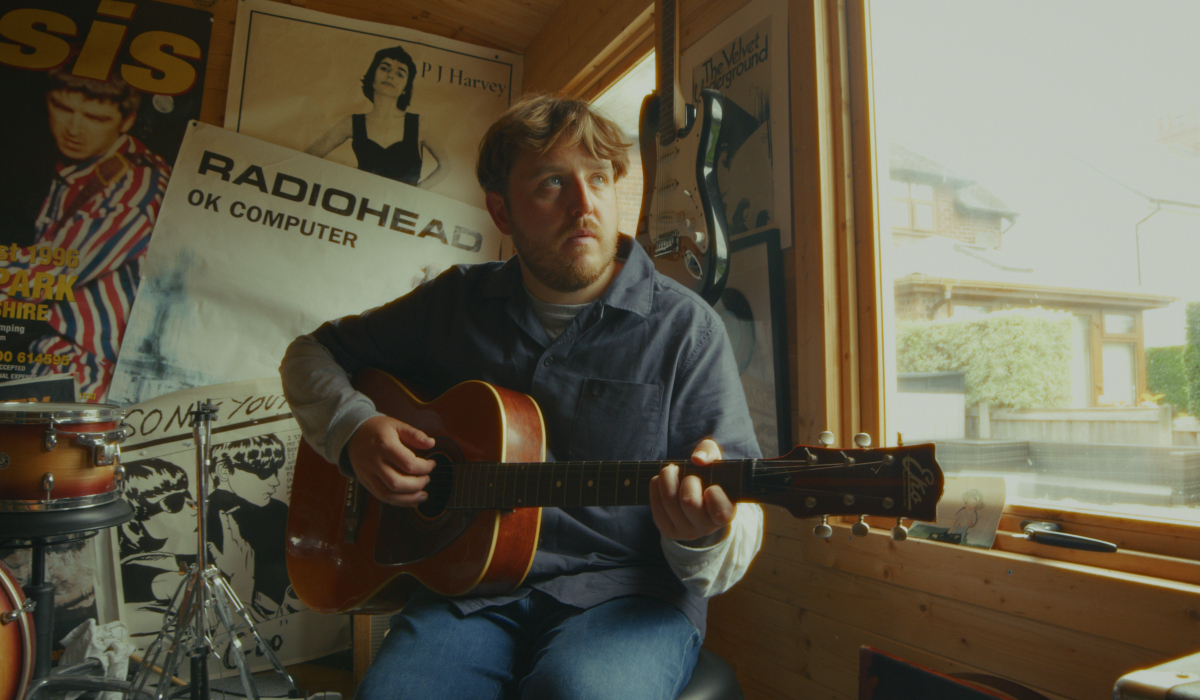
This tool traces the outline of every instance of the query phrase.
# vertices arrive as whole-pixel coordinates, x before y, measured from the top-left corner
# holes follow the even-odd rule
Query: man
[[[48,321],[52,332],[34,341],[26,352],[35,357],[61,359],[31,364],[34,376],[63,370],[64,365],[75,376],[80,393],[89,400],[98,400],[106,393],[139,280],[139,270],[170,174],[170,166],[129,133],[136,120],[141,95],[116,74],[106,83],[78,77],[61,68],[48,73],[50,85],[45,97],[48,121],[57,152],[56,174],[36,220],[34,247],[21,250],[7,267],[10,272],[24,271],[31,283],[39,273],[53,274],[53,279],[69,281],[73,302],[55,282],[53,296],[29,300],[8,287],[9,300],[51,303]]]
[[[618,234],[615,182],[629,167],[621,131],[585,103],[539,96],[515,105],[484,136],[477,169],[489,212],[501,232],[512,237],[518,254],[507,262],[454,268],[383,307],[327,324],[292,343],[282,365],[285,392],[308,441],[346,473],[353,472],[376,497],[397,506],[421,504],[433,462],[415,454],[433,443],[424,433],[375,411],[369,399],[349,389],[348,374],[370,365],[422,384],[435,395],[464,380],[479,379],[529,394],[540,404],[550,460],[691,459],[703,465],[722,455],[735,459],[759,455],[726,333],[716,314],[695,295],[655,272],[651,261],[629,237]],[[761,539],[761,510],[753,505],[734,506],[719,486],[702,490],[695,476],[680,481],[678,467],[668,466],[650,482],[650,507],[544,509],[537,555],[523,585],[510,595],[445,599],[421,590],[408,602],[359,688],[360,698],[675,698],[690,676],[703,635],[707,596],[728,588],[743,574]]]
[[[280,614],[288,600],[289,582],[286,569],[285,544],[288,506],[274,496],[281,483],[279,472],[286,463],[287,451],[282,441],[273,433],[214,446],[209,467],[213,489],[210,493],[206,536],[212,561],[228,579],[241,600],[260,621]]]

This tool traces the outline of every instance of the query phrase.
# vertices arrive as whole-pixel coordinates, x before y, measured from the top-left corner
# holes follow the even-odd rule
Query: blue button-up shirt
[[[761,457],[725,328],[715,311],[698,296],[657,272],[643,250],[622,236],[623,268],[603,295],[579,313],[557,339],[551,341],[534,314],[524,290],[518,260],[453,268],[397,300],[362,314],[327,323],[297,344],[317,342],[329,351],[345,374],[372,366],[418,384],[436,395],[465,380],[481,380],[531,395],[541,408],[545,422],[548,460],[686,460],[701,439],[714,437],[727,459]],[[586,608],[626,594],[649,595],[674,604],[703,632],[706,606],[703,599],[687,591],[667,565],[649,507],[545,508],[543,514],[540,545],[524,585],[510,596],[454,599],[464,612],[517,599],[536,588],[565,603]],[[301,427],[319,452],[335,463],[356,427],[377,413],[368,398],[351,391],[305,402],[304,395],[328,379],[310,365],[284,362],[285,387]]]

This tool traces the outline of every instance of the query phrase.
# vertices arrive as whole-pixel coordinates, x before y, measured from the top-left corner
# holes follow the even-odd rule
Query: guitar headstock
[[[857,448],[832,448],[833,434],[822,433],[822,447],[798,446],[783,456],[758,461],[749,479],[750,492],[755,500],[782,506],[799,518],[824,517],[814,533],[820,538],[833,534],[824,518],[833,515],[857,515],[860,519],[851,529],[855,535],[865,535],[869,529],[863,519],[867,515],[897,518],[897,526],[892,532],[894,539],[905,539],[907,532],[899,522],[903,518],[931,521],[936,520],[936,506],[943,492],[944,476],[935,458],[935,445],[925,444],[871,449],[869,436],[860,433],[855,439]]]

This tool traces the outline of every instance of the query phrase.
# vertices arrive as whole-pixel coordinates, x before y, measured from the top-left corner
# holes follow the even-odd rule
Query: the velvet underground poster
[[[139,273],[187,123],[199,116],[212,21],[210,12],[145,0],[0,0],[0,80],[4,96],[0,116],[0,381],[60,373],[74,375],[80,397],[87,401],[104,400],[137,287]]]
[[[479,142],[491,123],[512,105],[521,92],[522,55],[482,47],[405,28],[345,18],[265,0],[239,0],[224,127],[477,206],[483,200],[473,170]]]
[[[690,100],[698,105],[702,88],[717,89],[722,95],[722,124],[717,140],[717,179],[726,214],[727,228],[733,240],[769,229],[779,228],[781,246],[786,249],[792,245],[789,95],[788,80],[787,3],[783,0],[753,0],[687,49],[680,61],[685,86],[690,83]]]
[[[140,291],[129,321],[109,399],[125,406],[177,390],[239,380],[278,376],[279,363],[289,342],[330,319],[357,313],[400,296],[454,264],[498,260],[502,238],[485,210],[411,186],[207,124],[195,123],[185,137],[144,266]]]

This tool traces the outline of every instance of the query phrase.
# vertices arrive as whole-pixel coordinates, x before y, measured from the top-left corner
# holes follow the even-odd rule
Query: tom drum
[[[131,427],[123,423],[124,409],[113,405],[61,403],[28,403],[0,402],[0,511],[19,512],[51,511],[92,507],[113,502],[121,497],[123,471],[120,466],[120,445],[132,432]]]

